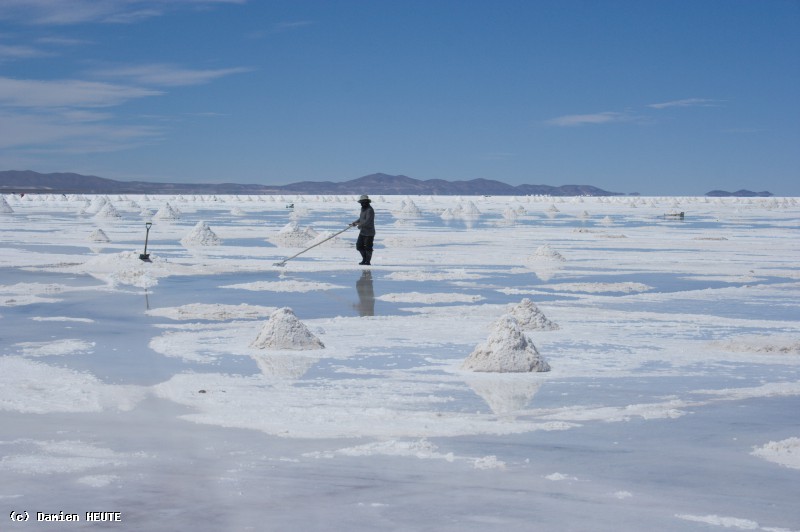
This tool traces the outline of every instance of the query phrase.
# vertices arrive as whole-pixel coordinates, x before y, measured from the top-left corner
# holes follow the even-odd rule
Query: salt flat
[[[0,215],[0,457],[0,500],[6,513],[121,511],[123,530],[594,530],[800,530],[800,257],[800,206],[796,198],[726,198],[374,197],[378,233],[372,267],[364,270],[353,247],[357,230],[347,231],[279,267],[275,264],[339,231],[357,216],[358,203],[350,196],[5,196]],[[523,331],[550,371],[490,374],[463,369],[468,356],[497,332],[497,323],[527,298],[556,326]],[[318,343],[293,342],[277,350],[255,341],[276,311],[288,307]],[[147,243],[152,262],[142,262],[146,221],[153,221]],[[84,521],[60,525],[76,531],[98,527]],[[35,529],[33,523],[14,523],[8,529]]]

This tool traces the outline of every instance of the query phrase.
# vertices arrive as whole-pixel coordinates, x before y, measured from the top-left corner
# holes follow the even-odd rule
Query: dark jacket
[[[359,218],[359,219],[353,223],[360,229],[360,234],[366,236],[375,236],[374,211],[370,204],[362,207]]]

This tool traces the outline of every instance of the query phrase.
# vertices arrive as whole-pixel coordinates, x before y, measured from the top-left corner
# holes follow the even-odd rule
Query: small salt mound
[[[108,202],[103,205],[103,206],[94,216],[95,218],[104,219],[110,219],[121,218],[121,216],[117,210],[112,203]]]
[[[461,368],[468,371],[505,373],[514,372],[545,372],[550,370],[550,366],[541,356],[534,345],[524,334],[516,318],[510,315],[504,315],[494,324],[486,342],[479,344],[476,348],[464,361]]]
[[[446,208],[442,213],[440,216],[442,220],[451,220],[455,218],[456,217],[452,210],[450,208]]]
[[[207,222],[203,221],[199,221],[195,226],[192,231],[181,240],[181,243],[185,246],[213,246],[220,245],[222,241],[210,228]]]
[[[4,196],[0,196],[0,213],[5,214],[9,214],[14,213],[14,212],[13,208],[9,205]]]
[[[246,216],[246,212],[242,209],[238,207],[234,207],[231,211],[231,215],[238,216]],[[252,200],[253,199],[249,200],[252,201]]]
[[[296,222],[290,222],[279,231],[278,235],[271,239],[278,245],[286,247],[303,247],[318,234],[315,231],[309,227],[304,230],[300,228]]]
[[[422,214],[422,212],[414,202],[409,198],[407,198],[403,200],[402,199],[400,208],[398,214],[409,216],[418,216]]]
[[[504,210],[503,214],[503,218],[507,219],[508,220],[516,220],[519,216],[517,211],[510,207]]]
[[[163,220],[176,220],[180,218],[178,211],[176,210],[167,202],[159,209],[153,217],[154,219]]]
[[[110,239],[102,229],[96,229],[89,237],[90,240],[94,242],[110,242]]]
[[[103,208],[108,201],[106,197],[102,196],[94,196],[89,204],[86,208],[86,213],[96,214]]]
[[[520,303],[511,307],[510,314],[516,318],[522,330],[558,330],[560,327],[555,323],[546,318],[540,309],[528,298],[524,298]]]
[[[533,254],[528,257],[528,261],[543,262],[565,262],[566,260],[562,255],[547,244],[539,247]]]
[[[312,350],[324,348],[324,344],[299,320],[290,308],[284,307],[273,312],[255,340],[249,346],[262,349]]]
[[[482,213],[472,201],[468,201],[466,205],[463,208],[462,214],[465,216],[478,216]]]
[[[351,246],[352,244],[348,242],[342,242],[342,240],[335,236],[335,233],[329,231],[325,231],[306,241],[305,246],[309,247],[317,245],[327,241],[329,246]],[[306,234],[309,236],[317,232],[312,229],[307,227]]]
[[[795,469],[800,469],[800,438],[793,437],[780,441],[771,441],[761,447],[755,448],[751,454],[784,466]]]

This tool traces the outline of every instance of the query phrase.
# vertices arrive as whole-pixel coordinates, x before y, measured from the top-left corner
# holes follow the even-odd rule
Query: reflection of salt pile
[[[271,239],[278,245],[285,247],[303,247],[312,239],[317,236],[317,232],[309,227],[301,229],[296,222],[291,222],[283,227],[276,236]]]
[[[316,363],[318,359],[303,356],[291,355],[281,355],[253,354],[251,356],[258,366],[264,376],[281,379],[297,379],[301,377]]]
[[[199,221],[195,226],[192,231],[181,240],[181,243],[185,246],[215,246],[221,244],[221,239],[212,231],[207,222],[203,221]]]
[[[541,357],[535,346],[525,335],[516,319],[510,315],[504,315],[494,324],[486,342],[478,345],[462,364],[462,369],[480,372],[496,372],[500,373],[515,372],[545,372],[550,370],[549,364]]]
[[[471,389],[484,400],[496,415],[507,415],[526,408],[541,386],[540,382],[532,381],[526,377],[487,375],[483,377],[471,377],[467,382]]]
[[[176,220],[180,218],[179,212],[175,209],[167,202],[159,209],[153,217],[154,219],[163,220]]]
[[[541,310],[528,298],[524,298],[520,303],[511,307],[510,314],[516,318],[522,330],[558,330],[559,326],[545,317]]]
[[[9,214],[14,213],[14,212],[13,208],[9,205],[4,196],[0,196],[0,213],[5,214]]]
[[[89,237],[90,240],[94,242],[106,242],[104,243],[110,242],[110,239],[102,229],[96,229]]]
[[[320,349],[324,348],[324,344],[298,319],[290,308],[284,307],[272,313],[268,321],[263,327],[257,337],[249,346],[259,348],[301,350]]]

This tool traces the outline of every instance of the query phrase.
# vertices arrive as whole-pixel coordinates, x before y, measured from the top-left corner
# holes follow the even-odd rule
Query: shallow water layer
[[[121,511],[120,530],[329,530],[331,523],[348,530],[695,530],[713,527],[792,531],[800,520],[796,500],[800,374],[798,252],[794,243],[798,205],[776,206],[769,200],[707,202],[697,198],[652,199],[631,209],[630,199],[473,198],[480,215],[443,220],[443,210],[467,206],[466,198],[413,198],[421,213],[402,213],[411,198],[376,198],[379,234],[372,269],[357,267],[353,231],[278,268],[273,264],[304,249],[280,247],[274,236],[290,222],[319,231],[337,231],[355,216],[352,198],[277,198],[257,204],[248,198],[169,198],[182,212],[178,221],[155,221],[149,240],[153,263],[137,261],[145,239],[141,206],[155,213],[168,198],[118,198],[122,219],[107,221],[77,214],[85,201],[12,201],[15,211],[0,232],[6,250],[0,268],[0,504],[4,511]],[[539,374],[488,374],[463,371],[460,363],[492,333],[494,323],[527,296],[559,327],[525,332],[552,369]],[[275,308],[289,307],[326,348],[300,351],[260,349],[251,345]],[[221,246],[187,248],[180,240],[203,220],[224,240]],[[534,253],[546,243],[565,260],[545,262]],[[86,239],[101,226],[113,242],[97,246]],[[687,212],[683,222],[662,218],[674,208]],[[510,221],[503,213],[511,206],[522,214]],[[83,522],[69,529],[94,530],[98,526]]]

